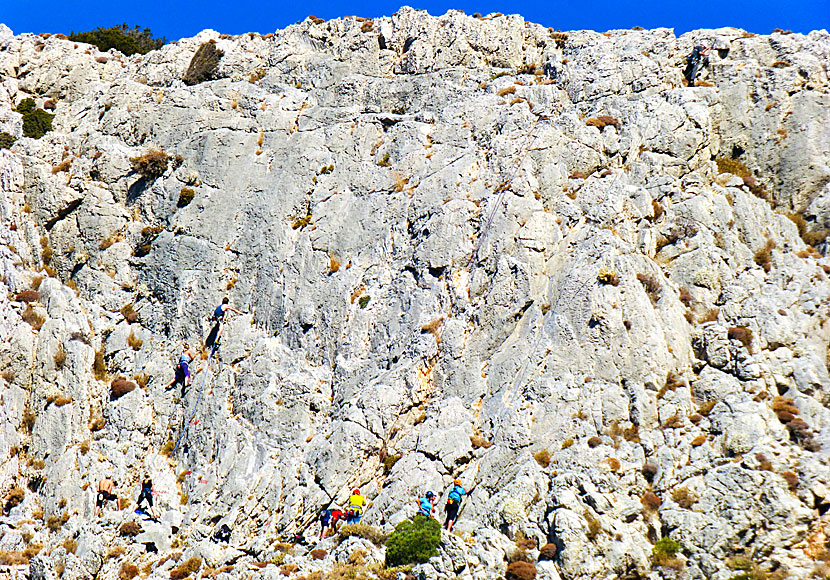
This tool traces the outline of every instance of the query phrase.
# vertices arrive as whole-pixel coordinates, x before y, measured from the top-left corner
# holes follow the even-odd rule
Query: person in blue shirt
[[[432,491],[428,491],[424,497],[419,498],[419,510],[418,514],[427,517],[433,517],[433,513],[435,509],[434,502],[436,496]]]
[[[448,531],[452,531],[453,526],[458,517],[458,514],[463,496],[465,495],[465,491],[459,479],[455,479],[453,487],[450,490],[446,506],[446,512],[447,516],[445,526]]]
[[[229,299],[225,297],[220,305],[214,310],[213,317],[215,324],[206,341],[208,348],[213,348],[214,350],[218,350],[220,346],[220,341],[223,330],[223,324],[224,318],[228,311],[238,314],[242,314],[242,312],[234,308],[229,305]]]

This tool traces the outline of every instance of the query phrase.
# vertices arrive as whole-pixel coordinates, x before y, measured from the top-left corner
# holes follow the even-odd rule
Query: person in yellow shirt
[[[356,524],[360,522],[365,502],[365,498],[360,493],[360,489],[354,489],[352,494],[349,499],[346,516],[347,524]]]

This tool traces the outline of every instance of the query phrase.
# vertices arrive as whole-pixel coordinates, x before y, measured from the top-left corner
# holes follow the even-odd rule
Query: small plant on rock
[[[166,37],[154,38],[150,28],[141,28],[137,25],[131,28],[125,23],[107,28],[99,27],[94,30],[86,32],[71,32],[67,39],[76,42],[81,42],[94,45],[102,52],[106,52],[111,49],[115,49],[127,56],[135,54],[145,54],[150,51],[161,48],[166,42]]]
[[[638,281],[640,281],[644,288],[652,303],[656,305],[656,304],[660,297],[661,285],[653,275],[648,274],[638,273],[637,276]]]
[[[139,575],[139,571],[138,567],[133,564],[125,562],[123,563],[118,576],[119,580],[132,580]]]
[[[119,531],[119,535],[123,537],[134,537],[142,533],[142,529],[140,525],[134,522],[125,522],[120,526]]]
[[[754,258],[755,263],[763,268],[766,273],[770,272],[772,268],[772,251],[776,246],[775,242],[771,239],[768,239],[764,247],[760,249],[755,253]]]
[[[599,283],[608,285],[617,286],[619,285],[620,281],[618,274],[609,268],[603,266],[600,270],[598,274],[597,279]]]
[[[652,511],[657,510],[661,506],[662,502],[661,498],[651,491],[647,491],[641,498],[641,502],[645,509]]]
[[[136,351],[140,350],[143,344],[142,340],[135,336],[135,334],[131,331],[129,335],[126,340],[127,343],[132,349]]]
[[[753,333],[751,329],[741,326],[737,326],[733,327],[729,327],[727,335],[730,340],[736,340],[742,344],[747,350],[751,351],[753,339]]]
[[[0,150],[5,149],[10,149],[17,139],[9,133],[5,132],[0,132]]]
[[[15,300],[21,302],[28,304],[34,302],[38,302],[40,298],[39,292],[35,290],[28,290],[20,292],[16,295]]]
[[[191,86],[216,79],[219,62],[225,53],[217,48],[215,42],[212,40],[200,45],[190,62],[187,70],[182,78],[185,84]]]
[[[682,547],[678,542],[667,537],[663,537],[655,544],[652,550],[652,560],[655,565],[680,570],[683,566],[683,562],[675,556],[681,551]]]
[[[531,562],[519,561],[508,564],[505,574],[505,580],[535,580],[537,573],[536,565]]]
[[[31,304],[28,304],[22,315],[23,320],[31,326],[33,330],[40,330],[45,322],[45,317],[40,314],[32,308]]]
[[[198,571],[202,564],[202,559],[195,557],[193,557],[182,563],[177,567],[170,571],[170,580],[182,580],[185,578]]]
[[[177,202],[177,208],[183,208],[190,204],[193,200],[195,196],[195,191],[191,188],[183,187],[180,192],[179,198]]]
[[[539,555],[539,560],[555,560],[558,553],[558,549],[556,545],[557,544],[549,543],[544,545],[540,548]]]
[[[539,465],[543,468],[548,467],[551,461],[550,453],[547,449],[543,449],[534,454],[534,458]]]
[[[5,509],[7,513],[13,508],[17,506],[22,503],[25,497],[25,490],[18,487],[14,488],[7,493],[5,497]]]
[[[42,109],[38,108],[33,98],[26,98],[21,101],[15,110],[23,116],[23,132],[24,136],[36,139],[40,138],[48,132],[52,130],[52,122],[54,115],[48,113]]]
[[[614,126],[618,131],[621,125],[619,121],[615,118],[607,115],[603,115],[595,118],[590,118],[586,121],[586,125],[595,127],[601,130],[608,126]]]
[[[153,180],[163,175],[167,170],[170,157],[168,154],[158,149],[150,149],[146,154],[136,157],[130,158],[131,168],[147,180]]]
[[[128,380],[123,377],[119,377],[111,383],[111,400],[116,400],[130,392],[136,389],[136,384]]]

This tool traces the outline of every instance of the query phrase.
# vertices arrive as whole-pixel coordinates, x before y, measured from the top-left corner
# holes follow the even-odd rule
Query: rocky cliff
[[[553,543],[536,565],[538,578],[803,578],[828,576],[827,512],[830,502],[829,262],[824,241],[830,222],[830,35],[826,32],[758,36],[729,28],[675,36],[670,29],[558,33],[515,16],[429,15],[406,7],[388,19],[308,20],[269,35],[203,33],[133,58],[49,35],[18,35],[0,25],[0,130],[20,139],[0,153],[0,475],[5,515],[0,521],[0,550],[16,578],[75,580],[186,577],[190,557],[204,578],[402,578],[406,572],[382,570],[383,549],[360,537],[323,540],[315,557],[284,541],[297,531],[316,539],[319,509],[342,504],[356,486],[371,502],[363,521],[386,532],[416,512],[415,498],[432,488],[442,497],[455,477],[469,490],[454,534],[444,532],[439,556],[408,572],[420,578],[502,579],[508,559],[539,559],[539,546]],[[195,362],[192,388],[167,390],[183,342],[202,349],[213,309],[225,295],[242,314],[229,314],[219,355]],[[18,105],[25,97],[55,110],[54,130],[39,139],[23,137]],[[207,42],[224,53],[210,81],[189,85],[181,81],[197,49]],[[700,38],[715,45],[698,87],[682,83],[683,60]],[[94,489],[109,469],[125,507],[94,518]],[[160,523],[131,511],[144,473],[153,478]],[[234,531],[227,545],[209,538],[223,522]],[[680,543],[679,553],[653,548],[664,537]]]

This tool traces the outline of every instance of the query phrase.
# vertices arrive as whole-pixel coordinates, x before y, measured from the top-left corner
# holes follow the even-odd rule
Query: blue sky
[[[311,3],[258,0],[205,0],[199,1],[137,0],[0,0],[0,21],[11,27],[14,32],[63,32],[78,31],[125,22],[151,28],[156,35],[174,39],[193,35],[207,27],[224,33],[235,34],[251,31],[267,33],[301,20],[310,14],[326,19],[349,15],[375,17],[393,14],[401,4],[383,0],[372,0],[362,3],[335,1]],[[698,28],[733,26],[758,33],[767,33],[776,27],[804,33],[814,29],[830,29],[830,0],[755,0],[715,0],[686,2],[650,0],[635,2],[596,0],[592,2],[545,2],[538,0],[414,0],[407,5],[427,10],[434,15],[444,14],[448,9],[463,9],[467,14],[497,12],[521,14],[528,20],[563,30],[588,28],[600,31],[637,26],[649,28],[664,26],[674,28],[677,34]]]

